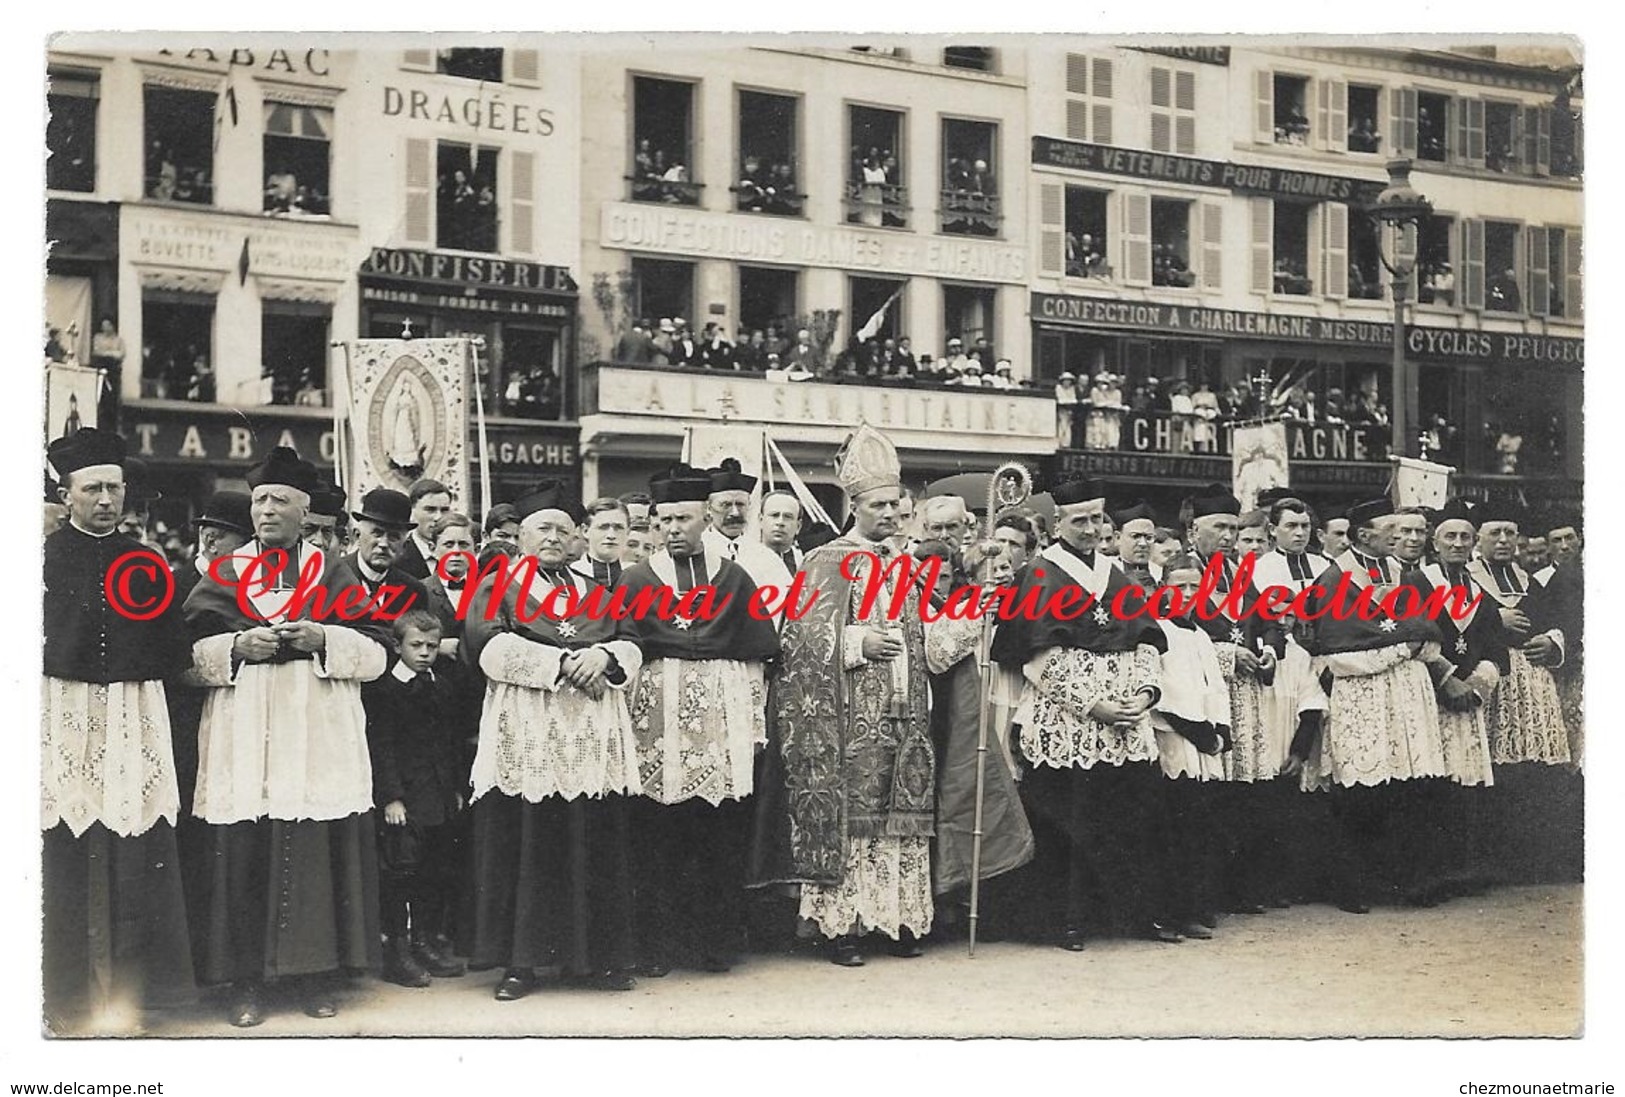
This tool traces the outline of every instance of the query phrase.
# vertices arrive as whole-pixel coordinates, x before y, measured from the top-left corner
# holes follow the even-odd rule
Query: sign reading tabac
[[[465,339],[370,339],[351,343],[348,354],[350,447],[346,488],[353,499],[380,485],[406,493],[415,480],[429,477],[448,485],[458,499],[468,499],[468,463],[466,453],[467,402],[465,388],[469,362],[469,342]]]

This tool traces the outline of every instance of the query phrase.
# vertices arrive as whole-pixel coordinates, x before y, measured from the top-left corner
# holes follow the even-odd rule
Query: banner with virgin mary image
[[[469,418],[466,389],[469,370],[469,340],[447,339],[366,339],[352,343],[348,357],[349,389],[348,421],[345,432],[351,446],[345,488],[352,501],[380,485],[406,493],[418,479],[429,478],[445,484],[460,503],[469,499],[467,430]]]

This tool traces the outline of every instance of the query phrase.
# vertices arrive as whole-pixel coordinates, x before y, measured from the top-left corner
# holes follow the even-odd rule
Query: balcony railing
[[[770,184],[762,185],[752,184],[729,187],[730,192],[735,194],[736,211],[785,216],[803,216],[806,195],[791,188],[781,188]]]
[[[1001,205],[998,195],[944,189],[940,195],[940,232],[947,234],[960,234],[990,236],[999,236],[1002,220]]]
[[[900,184],[848,181],[845,186],[843,200],[847,223],[875,227],[907,228],[909,212],[907,186]]]
[[[686,181],[675,181],[661,178],[626,176],[629,187],[629,193],[631,201],[700,206],[703,184]]]
[[[212,205],[214,200],[212,184],[198,173],[183,172],[178,176],[167,174],[145,178],[145,193],[148,198],[160,201]]]

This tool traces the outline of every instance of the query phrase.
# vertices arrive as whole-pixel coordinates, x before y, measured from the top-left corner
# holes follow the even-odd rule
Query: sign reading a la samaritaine
[[[1387,350],[1392,346],[1393,327],[1389,323],[1243,311],[1191,305],[1158,304],[1072,295],[1033,293],[1030,308],[1035,321],[1117,328],[1203,338],[1237,338],[1322,343]],[[1460,362],[1536,364],[1584,366],[1584,340],[1579,338],[1437,328],[1409,324],[1406,328],[1407,352],[1419,358]]]

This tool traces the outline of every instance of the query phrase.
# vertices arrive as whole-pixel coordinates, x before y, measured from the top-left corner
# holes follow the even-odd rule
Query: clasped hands
[[[568,683],[595,700],[600,699],[609,685],[607,675],[610,665],[610,655],[601,648],[594,647],[567,652],[560,661],[559,678],[562,683]]]
[[[1124,701],[1105,699],[1096,702],[1089,710],[1089,717],[1120,732],[1129,732],[1151,707],[1152,697],[1151,692],[1142,690],[1131,699]]]
[[[301,652],[316,653],[325,650],[326,636],[322,625],[312,621],[291,621],[270,625],[262,625],[239,632],[233,641],[232,654],[242,661],[252,663],[267,661],[275,656],[280,648],[285,645]]]

